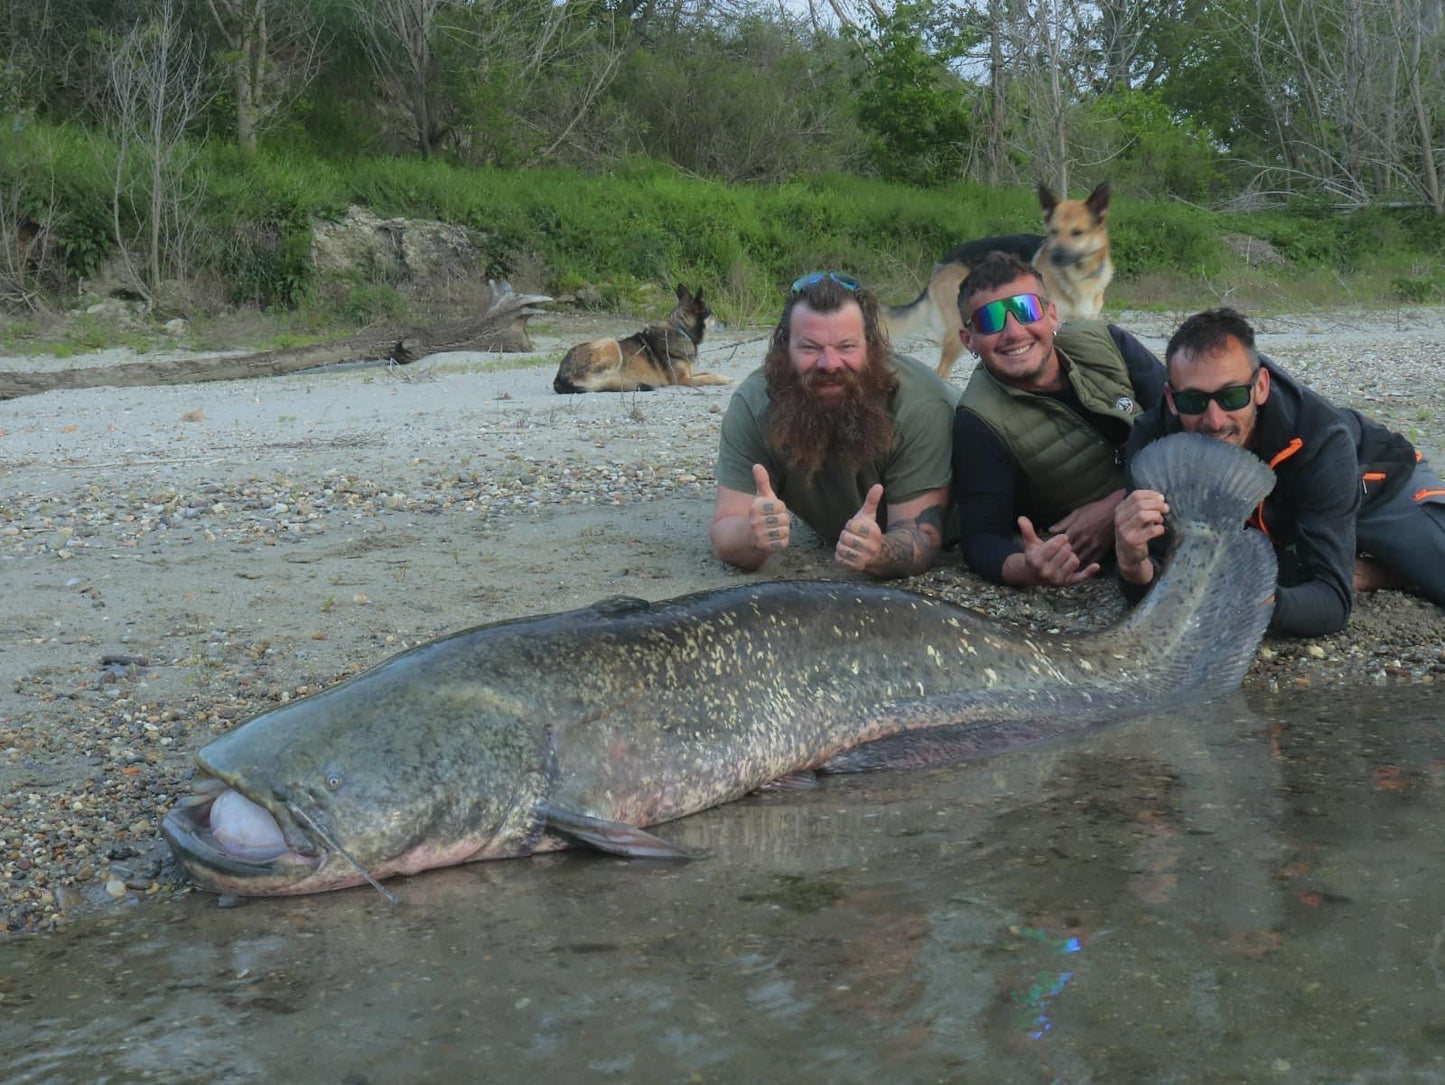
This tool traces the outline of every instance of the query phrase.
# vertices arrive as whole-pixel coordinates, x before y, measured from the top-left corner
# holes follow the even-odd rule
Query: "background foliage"
[[[0,302],[73,287],[107,261],[120,260],[136,294],[152,301],[164,284],[213,276],[231,299],[294,305],[310,296],[308,223],[364,202],[382,214],[442,218],[479,231],[496,274],[539,266],[546,288],[698,279],[743,307],[762,304],[802,266],[846,265],[895,290],[914,290],[937,255],[963,238],[1038,228],[1034,182],[1077,194],[1107,178],[1115,191],[1114,233],[1123,284],[1174,275],[1208,283],[1224,265],[1230,231],[1268,240],[1300,275],[1359,275],[1413,300],[1439,298],[1444,210],[1438,157],[1445,152],[1445,0],[1110,0],[1080,7],[1057,0],[831,1],[825,9],[734,0],[9,0],[0,22]]]

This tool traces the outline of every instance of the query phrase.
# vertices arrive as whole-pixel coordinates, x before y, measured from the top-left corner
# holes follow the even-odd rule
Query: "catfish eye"
[[[335,770],[328,770],[325,776],[325,783],[327,788],[332,791],[336,791],[341,787],[343,782],[341,774]]]

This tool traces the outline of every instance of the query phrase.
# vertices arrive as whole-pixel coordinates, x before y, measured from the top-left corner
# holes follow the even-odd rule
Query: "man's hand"
[[[1098,562],[1084,564],[1066,534],[1057,534],[1044,541],[1038,537],[1029,518],[1020,516],[1017,521],[1024,546],[1022,557],[1025,580],[1012,582],[1027,585],[1065,586],[1081,582],[1095,575],[1101,569]]]
[[[786,506],[773,491],[767,470],[762,464],[753,464],[752,471],[757,492],[749,508],[748,519],[753,543],[758,549],[769,552],[785,549],[789,545],[791,516]]]
[[[1135,490],[1119,503],[1114,515],[1116,561],[1120,577],[1132,583],[1146,585],[1152,582],[1155,572],[1148,546],[1151,540],[1162,535],[1165,530],[1164,518],[1170,509],[1162,493],[1150,490]]]
[[[867,493],[863,504],[858,511],[846,524],[840,534],[835,551],[835,561],[856,572],[865,571],[880,553],[884,533],[877,520],[877,511],[884,492],[882,484],[874,484]]]
[[[1081,562],[1100,562],[1114,546],[1115,510],[1124,497],[1125,492],[1122,488],[1102,498],[1078,507],[1049,528],[1050,535],[1067,535],[1071,547]]]

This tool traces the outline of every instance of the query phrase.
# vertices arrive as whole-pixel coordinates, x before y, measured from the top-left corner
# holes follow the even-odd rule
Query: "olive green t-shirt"
[[[886,526],[887,502],[906,502],[951,481],[951,444],[953,417],[961,390],[940,380],[933,370],[907,355],[894,356],[900,384],[888,404],[895,428],[894,444],[887,452],[856,470],[826,462],[813,477],[794,470],[766,440],[769,402],[763,369],[757,369],[741,383],[731,400],[722,424],[717,471],[718,485],[744,493],[756,493],[751,467],[756,462],[766,466],[774,491],[789,508],[831,546],[851,517],[858,512],[871,485],[881,482],[885,490],[877,519]]]

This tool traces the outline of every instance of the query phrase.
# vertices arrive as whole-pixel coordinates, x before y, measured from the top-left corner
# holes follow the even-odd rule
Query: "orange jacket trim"
[[[1272,471],[1276,466],[1296,453],[1304,446],[1301,438],[1295,437],[1269,461],[1268,465]],[[1256,527],[1268,537],[1270,533],[1264,521],[1263,513],[1264,503],[1262,500],[1246,522]]]

